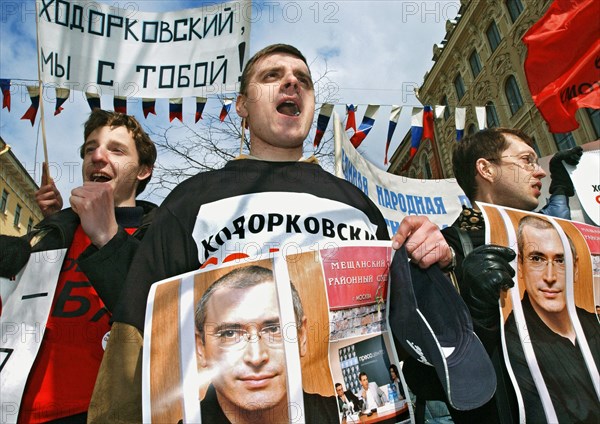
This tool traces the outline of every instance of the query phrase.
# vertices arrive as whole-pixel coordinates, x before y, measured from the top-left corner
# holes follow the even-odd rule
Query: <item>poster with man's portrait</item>
[[[364,245],[341,245],[329,249],[301,251],[292,255],[238,260],[217,268],[199,270],[153,284],[148,300],[143,355],[143,422],[206,423],[225,422],[304,422],[309,423],[344,422],[348,420],[400,422],[409,418],[408,404],[400,393],[405,393],[401,377],[391,380],[390,366],[399,363],[386,323],[387,277],[392,250],[388,242],[374,242]],[[362,398],[360,382],[361,374],[367,374],[367,388],[373,388],[376,397]]]
[[[512,265],[515,270],[514,287],[503,293],[500,300],[502,316],[504,355],[518,399],[521,420],[529,422],[600,422],[600,317],[596,308],[598,296],[598,275],[594,268],[599,254],[600,228],[518,210],[480,203],[487,224],[485,242],[512,248],[517,253]]]

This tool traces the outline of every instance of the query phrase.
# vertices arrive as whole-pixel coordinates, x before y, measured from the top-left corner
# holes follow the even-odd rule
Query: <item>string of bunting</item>
[[[412,107],[411,116],[411,145],[409,161],[413,158],[423,140],[429,139],[434,143],[434,120],[442,118],[448,106],[441,105],[427,106]],[[360,124],[357,129],[356,122],[357,105],[351,104],[346,104],[346,131],[352,130],[350,140],[355,148],[359,147],[366,138],[375,124],[376,117],[381,105],[368,104]],[[323,103],[320,108],[317,120],[317,126],[313,142],[315,149],[319,146],[323,136],[327,129],[335,103]],[[385,150],[384,165],[388,165],[388,152],[403,106],[392,105],[390,113]],[[40,91],[38,85],[26,85],[31,101],[31,105],[21,119],[30,121],[33,127],[40,101],[39,95]],[[464,135],[466,116],[466,107],[454,107],[455,115],[456,141],[460,141]],[[178,119],[183,123],[183,98],[169,98],[169,121]],[[2,108],[6,108],[10,112],[11,103],[10,88],[13,83],[8,79],[0,79],[0,85],[3,97]],[[55,88],[56,92],[55,116],[61,113],[64,105],[70,94],[70,90],[66,88]],[[230,97],[221,97],[216,99],[222,104],[219,119],[222,123],[229,114],[234,98]],[[142,98],[142,107],[144,118],[151,114],[156,115],[156,99],[150,98]],[[196,97],[196,108],[194,116],[194,124],[202,119],[202,114],[209,99],[205,97]],[[486,106],[474,106],[479,130],[486,128]],[[118,112],[127,114],[127,97],[115,96],[113,100],[113,109]],[[90,110],[101,108],[100,94],[87,92],[85,94]]]

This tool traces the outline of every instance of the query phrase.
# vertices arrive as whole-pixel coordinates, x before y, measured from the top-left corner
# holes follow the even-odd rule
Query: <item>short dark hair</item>
[[[362,378],[362,376],[366,376],[368,379],[368,375],[366,373],[361,371],[359,374],[359,382]]]
[[[206,307],[209,300],[213,293],[219,288],[242,289],[250,288],[266,282],[274,282],[272,270],[259,266],[253,265],[251,266],[237,268],[218,279],[205,291],[202,297],[197,303],[195,311],[195,324],[196,328],[202,337],[202,342],[204,342],[204,327],[206,323]],[[303,308],[299,294],[293,284],[290,282],[296,325],[300,325],[304,314]]]
[[[252,56],[245,66],[241,76],[240,85],[240,94],[245,95],[246,96],[253,69],[258,61],[264,57],[277,53],[282,53],[294,56],[302,60],[307,66],[309,74],[310,76],[310,69],[306,59],[302,53],[295,47],[287,44],[283,44],[272,44],[262,49]]]
[[[525,226],[528,226],[544,230],[553,230],[559,233],[554,226],[547,220],[543,218],[533,215],[527,215],[520,219],[518,224],[517,237],[517,244],[519,255],[519,261],[523,263],[523,253],[524,249],[523,232]],[[570,237],[567,236],[567,241],[568,239],[570,249],[573,256],[573,261],[577,260],[578,256],[574,245]]]
[[[340,383],[335,383],[335,387],[337,390],[337,387],[342,387],[342,384]]]
[[[476,174],[476,163],[478,159],[482,158],[490,160],[498,160],[503,152],[508,148],[508,142],[504,135],[509,134],[513,135],[519,138],[532,148],[534,145],[534,140],[521,130],[508,128],[496,127],[497,128],[484,129],[466,137],[456,144],[452,157],[453,171],[455,177],[459,185],[465,193],[468,198],[473,202],[477,193]]]
[[[99,109],[95,109],[91,112],[90,116],[84,125],[84,141],[80,149],[80,156],[83,160],[85,153],[85,143],[90,134],[97,129],[103,127],[108,126],[114,128],[123,126],[130,132],[134,140],[139,159],[138,165],[148,167],[150,171],[150,175],[145,179],[139,182],[136,191],[136,196],[140,194],[145,188],[151,178],[153,169],[157,156],[156,146],[141,126],[135,117],[117,112],[109,111]]]

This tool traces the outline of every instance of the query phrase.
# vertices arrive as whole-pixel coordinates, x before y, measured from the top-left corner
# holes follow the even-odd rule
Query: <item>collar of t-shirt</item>
[[[268,161],[268,160],[247,154],[241,154],[238,156],[233,160],[250,159],[255,160]],[[319,163],[317,158],[313,155],[312,154],[309,158],[302,157],[296,162],[316,163],[317,164]]]
[[[136,228],[140,226],[143,217],[144,211],[141,206],[136,206],[132,207],[121,207],[115,208],[115,217],[118,224],[119,225],[124,228]]]

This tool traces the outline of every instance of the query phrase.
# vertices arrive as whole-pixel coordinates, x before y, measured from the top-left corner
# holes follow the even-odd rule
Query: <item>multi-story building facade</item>
[[[1,137],[0,139],[0,234],[19,236],[26,234],[29,230],[43,218],[41,211],[38,206],[35,199],[35,191],[39,188],[35,182]]]
[[[466,107],[465,135],[479,130],[475,110],[476,106],[485,106],[487,128],[497,126],[519,128],[534,138],[538,155],[547,156],[557,151],[586,143],[600,138],[600,110],[580,109],[575,116],[580,125],[576,131],[563,134],[552,134],[532,100],[524,71],[524,66],[527,50],[521,39],[530,27],[542,17],[552,2],[551,0],[462,0],[457,17],[446,22],[446,34],[444,40],[433,47],[434,65],[426,75],[418,93],[420,101],[425,105],[446,105],[443,116],[435,120],[435,143],[423,142],[410,166],[403,170],[409,158],[410,134],[406,135],[400,146],[394,153],[390,162],[389,172],[416,178],[445,178],[453,176],[451,161],[452,151],[456,142],[455,107]]]

